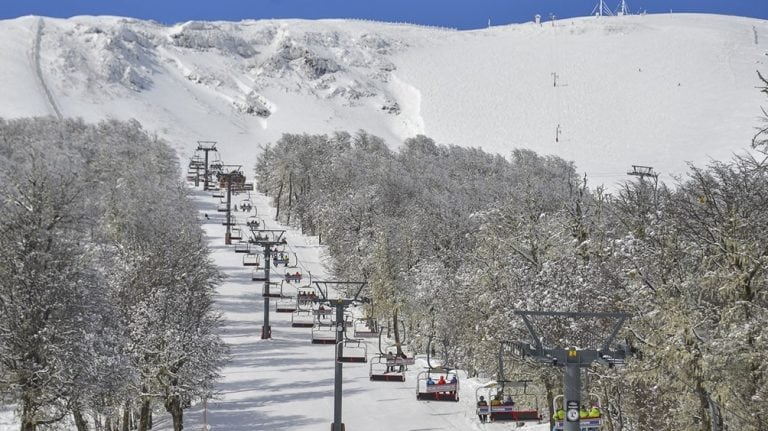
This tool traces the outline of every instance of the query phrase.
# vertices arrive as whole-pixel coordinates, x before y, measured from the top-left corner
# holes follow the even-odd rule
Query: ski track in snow
[[[49,103],[57,118],[61,120],[63,118],[51,91],[44,79],[42,71],[40,58],[42,35],[45,25],[44,18],[40,17],[37,22],[37,28],[33,48],[33,58],[35,73]]]

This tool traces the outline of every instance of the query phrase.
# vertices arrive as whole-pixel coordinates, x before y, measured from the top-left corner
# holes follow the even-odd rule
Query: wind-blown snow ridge
[[[530,23],[464,31],[350,20],[270,20],[233,23],[192,21],[172,26],[120,17],[78,17],[65,20],[44,18],[45,32],[36,49],[28,35],[40,18],[28,17],[0,22],[4,45],[0,53],[2,116],[48,115],[51,103],[63,115],[95,120],[107,117],[134,118],[167,139],[187,157],[198,139],[217,140],[224,159],[237,159],[250,169],[259,145],[276,140],[283,133],[325,133],[363,129],[380,136],[394,147],[415,134],[426,134],[441,143],[478,147],[505,155],[519,146],[572,160],[596,184],[616,185],[633,164],[654,166],[666,181],[687,171],[687,162],[702,164],[711,159],[724,159],[748,146],[761,109],[755,70],[765,69],[768,61],[768,22],[760,20],[712,15],[668,15],[657,15],[572,19],[537,25]],[[39,74],[28,71],[30,51],[39,56]]]

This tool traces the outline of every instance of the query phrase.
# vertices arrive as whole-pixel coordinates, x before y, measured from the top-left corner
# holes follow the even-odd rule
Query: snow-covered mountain
[[[365,129],[397,147],[405,138],[424,133],[440,143],[478,147],[505,155],[518,146],[574,160],[579,170],[588,173],[592,185],[604,183],[609,187],[623,179],[632,164],[651,165],[665,178],[686,172],[686,162],[702,164],[711,159],[723,159],[749,146],[764,100],[757,90],[757,70],[768,70],[768,21],[734,17],[671,14],[573,19],[538,24],[529,23],[466,31],[348,20],[272,20],[231,22],[189,22],[173,26],[116,17],[78,17],[65,20],[35,17],[0,21],[0,101],[0,116],[63,115],[95,120],[107,117],[136,119],[179,149],[182,157],[190,155],[198,140],[217,140],[224,161],[252,167],[258,145],[276,140],[283,133],[319,133]]]

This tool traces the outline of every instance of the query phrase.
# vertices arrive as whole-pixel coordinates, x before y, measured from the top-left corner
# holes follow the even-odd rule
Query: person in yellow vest
[[[501,398],[501,394],[498,394],[491,400],[490,405],[492,407],[501,406],[502,404]],[[495,421],[495,417],[497,415],[491,411],[490,418],[491,422]]]
[[[560,408],[556,410],[552,417],[555,421],[563,421],[565,417],[565,413],[564,409]]]
[[[593,404],[589,412],[589,418],[600,418],[601,416],[601,412],[598,405],[597,404]]]
[[[586,408],[586,406],[582,405],[579,412],[579,418],[581,419],[585,419],[589,417],[589,412]]]

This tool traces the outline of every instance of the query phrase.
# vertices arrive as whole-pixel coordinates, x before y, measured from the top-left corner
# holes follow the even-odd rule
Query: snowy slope
[[[504,154],[519,146],[572,159],[597,182],[610,185],[624,177],[631,164],[652,165],[666,176],[685,171],[685,163],[727,158],[748,145],[764,99],[756,90],[756,70],[765,70],[768,62],[768,22],[750,19],[701,15],[659,15],[598,19],[588,18],[551,23],[514,25],[466,32],[356,21],[254,21],[238,23],[188,23],[167,27],[155,23],[111,17],[80,17],[67,20],[27,17],[0,22],[0,78],[0,116],[63,115],[95,120],[107,117],[134,118],[178,148],[183,161],[191,154],[197,140],[217,140],[225,163],[242,163],[248,175],[260,145],[277,139],[284,132],[315,133],[363,129],[386,138],[395,148],[402,139],[422,132],[442,143],[476,146]],[[216,216],[204,224],[215,262],[228,276],[216,298],[227,320],[223,335],[233,351],[219,387],[223,396],[209,405],[208,420],[214,430],[327,430],[332,417],[333,348],[309,344],[309,330],[289,328],[289,315],[272,314],[273,341],[259,340],[263,308],[259,284],[252,282],[240,256],[223,244],[224,229]],[[474,413],[474,381],[464,381],[459,404],[416,402],[414,382],[418,366],[409,371],[407,383],[377,383],[367,380],[368,365],[345,365],[344,421],[349,429],[438,430],[481,430]],[[314,240],[289,231],[289,247],[298,254],[302,271],[324,278],[323,252]],[[216,214],[215,200],[200,191],[194,196],[202,213]],[[186,415],[186,429],[201,429],[203,416],[199,405]],[[272,221],[272,213],[263,197],[253,196],[260,217]],[[0,429],[15,429],[12,418],[0,416]],[[167,417],[159,418],[159,429],[170,429]],[[509,429],[509,425],[489,424],[481,429]],[[559,123],[562,133],[557,143],[554,134]],[[545,430],[547,425],[529,426],[524,429]]]
[[[233,253],[233,246],[225,246],[223,240],[225,229],[221,224],[223,216],[216,214],[216,201],[208,194],[198,190],[193,196],[201,212],[212,217],[203,224],[213,259],[228,277],[217,293],[217,302],[226,320],[223,337],[231,347],[231,360],[223,371],[223,379],[217,386],[221,397],[208,403],[207,422],[212,430],[241,431],[272,430],[328,430],[333,417],[334,345],[311,345],[310,329],[290,327],[290,314],[275,313],[273,302],[270,317],[273,339],[260,340],[260,332],[263,321],[263,299],[260,294],[262,283],[251,281],[251,269],[242,266],[242,254]],[[424,357],[419,355],[416,365],[409,368],[405,382],[371,382],[368,378],[369,364],[344,364],[343,421],[349,430],[509,430],[512,424],[495,423],[481,426],[474,414],[476,379],[461,380],[460,402],[420,402],[415,399],[416,376],[426,365]],[[268,229],[287,229],[288,251],[297,253],[300,272],[305,276],[311,272],[314,280],[327,280],[323,263],[323,251],[316,238],[309,238],[271,221],[275,215],[265,196],[254,195],[252,199],[257,214],[266,220]],[[203,424],[203,412],[199,404],[185,415],[185,429],[200,430]],[[158,420],[158,430],[172,430],[168,417],[162,416]],[[529,425],[524,428],[533,431],[547,431],[548,424]],[[369,355],[377,352],[377,340],[371,340],[368,346]],[[285,269],[273,269],[271,279],[276,282]],[[234,213],[242,222],[244,213]]]
[[[276,140],[283,132],[312,133],[365,129],[384,138],[395,148],[405,138],[423,133],[442,143],[481,147],[504,155],[517,146],[570,159],[597,184],[615,185],[633,164],[652,165],[667,178],[685,171],[687,163],[726,158],[748,146],[764,100],[757,91],[756,70],[765,70],[768,59],[768,21],[723,16],[670,14],[563,20],[538,26],[532,23],[461,32],[442,29],[358,21],[329,20],[315,21],[290,20],[229,22],[191,22],[169,27],[150,22],[112,17],[78,17],[67,20],[31,17],[0,21],[0,78],[0,117],[60,114],[94,120],[106,117],[134,118],[172,143],[186,157],[199,139],[218,140],[224,161],[238,160],[250,170],[259,145]]]

